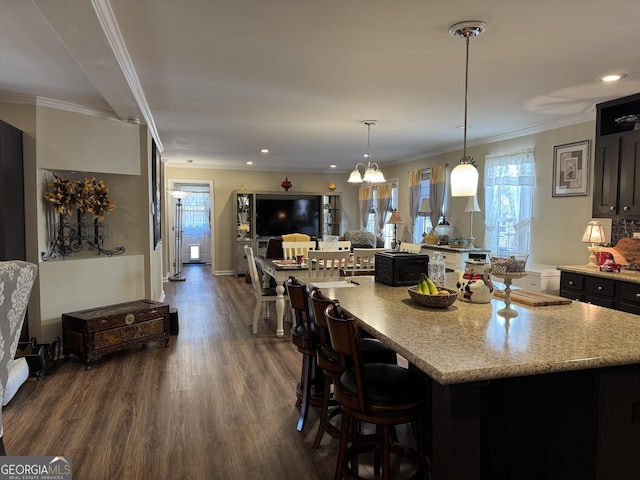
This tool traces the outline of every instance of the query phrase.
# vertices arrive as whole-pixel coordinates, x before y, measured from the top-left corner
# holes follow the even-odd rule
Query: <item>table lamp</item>
[[[476,196],[468,196],[468,201],[464,211],[470,213],[470,233],[468,238],[469,242],[468,248],[476,248],[473,243],[475,239],[473,235],[473,216],[474,212],[481,212]]]
[[[398,212],[394,209],[391,214],[389,220],[385,223],[394,225],[394,241],[392,245],[392,248],[396,248],[398,244],[397,237],[397,225],[400,224],[404,223],[401,218]]]
[[[597,248],[596,243],[599,244],[604,243],[606,240],[603,228],[599,221],[592,220],[588,224],[583,235],[581,242],[586,243],[590,243],[591,245],[587,247],[589,254],[589,263],[586,265],[596,267],[595,256],[595,252]]]
[[[428,217],[431,212],[432,212],[430,204],[429,198],[426,197],[422,198],[422,199],[420,207],[419,206],[418,216],[423,217]],[[427,233],[426,234],[426,230],[424,227],[424,220],[423,222],[423,237],[426,237]]]

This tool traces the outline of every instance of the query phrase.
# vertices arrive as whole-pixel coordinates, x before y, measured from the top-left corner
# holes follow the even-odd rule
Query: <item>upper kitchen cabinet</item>
[[[593,217],[640,218],[640,94],[597,104],[594,173]]]

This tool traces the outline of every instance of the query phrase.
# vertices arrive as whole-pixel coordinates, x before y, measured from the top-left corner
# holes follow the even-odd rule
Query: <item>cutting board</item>
[[[570,304],[572,301],[570,299],[545,293],[518,289],[516,290],[511,290],[511,295],[510,295],[512,302],[516,302],[535,307],[542,306]],[[504,299],[505,296],[504,291],[495,289],[493,293],[494,297]]]

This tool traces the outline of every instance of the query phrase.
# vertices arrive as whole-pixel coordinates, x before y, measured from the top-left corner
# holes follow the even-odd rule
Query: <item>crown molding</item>
[[[109,45],[136,101],[151,135],[155,141],[158,151],[162,152],[164,149],[157,130],[153,116],[148,104],[134,66],[121,33],[111,6],[108,0],[92,0],[92,4],[106,37]]]
[[[53,99],[45,97],[19,94],[0,94],[0,103],[28,105],[51,108],[53,109],[113,120],[120,121],[113,111],[103,109],[88,107],[68,102]]]

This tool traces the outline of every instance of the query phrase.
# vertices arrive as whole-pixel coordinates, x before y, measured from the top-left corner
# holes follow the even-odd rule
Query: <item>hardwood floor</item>
[[[309,421],[303,434],[295,430],[299,410],[295,405],[295,387],[302,362],[287,333],[284,338],[275,338],[275,310],[269,320],[260,322],[258,335],[252,335],[249,325],[253,303],[251,286],[234,277],[211,277],[207,267],[186,266],[187,282],[165,283],[166,302],[179,310],[180,335],[172,337],[168,348],[161,342],[104,357],[87,372],[77,356],[62,364],[54,374],[39,381],[30,378],[3,410],[4,442],[8,455],[63,455],[72,457],[74,480],[139,479],[323,479],[333,478],[337,441],[326,434],[319,449],[311,449],[318,422],[316,408],[311,411]]]

